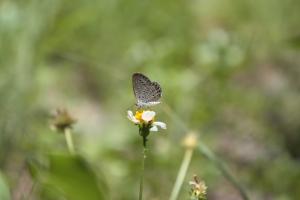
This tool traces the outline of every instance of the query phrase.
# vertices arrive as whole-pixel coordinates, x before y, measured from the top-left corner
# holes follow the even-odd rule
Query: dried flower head
[[[73,124],[75,124],[77,120],[72,117],[66,109],[56,109],[56,111],[52,118],[51,123],[51,127],[53,130],[62,131],[62,132],[66,130],[64,129],[71,128],[72,128]]]
[[[198,138],[195,132],[191,132],[187,134],[183,140],[183,146],[187,148],[188,149],[194,149],[197,145],[197,140]]]
[[[204,182],[205,181],[199,181],[199,179],[196,174],[195,176],[194,174],[193,181],[190,181],[189,184],[190,184],[192,188],[191,187],[190,198],[192,200],[206,200],[206,193],[207,187]]]

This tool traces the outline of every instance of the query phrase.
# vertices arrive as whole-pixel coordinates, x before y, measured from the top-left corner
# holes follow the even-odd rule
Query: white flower
[[[138,125],[151,125],[150,131],[158,131],[158,127],[160,127],[162,129],[166,129],[166,124],[162,122],[156,121],[154,119],[156,115],[157,114],[153,111],[148,110],[144,111],[145,110],[136,111],[136,112],[134,116],[133,112],[129,110],[128,112],[127,110],[127,116],[129,120]]]

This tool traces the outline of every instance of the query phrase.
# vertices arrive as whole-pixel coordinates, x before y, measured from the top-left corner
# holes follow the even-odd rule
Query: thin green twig
[[[243,200],[249,200],[249,198],[245,190],[239,183],[237,180],[229,170],[226,166],[224,162],[217,157],[203,142],[199,141],[198,150],[209,160],[219,169],[224,177],[238,190]],[[178,124],[179,124],[183,131],[187,133],[189,130],[188,128],[174,111],[166,104],[164,104],[165,106],[163,107],[166,113]]]
[[[187,149],[185,152],[184,157],[181,164],[180,169],[177,176],[176,181],[173,188],[170,198],[170,200],[175,200],[177,199],[181,188],[185,177],[192,157],[193,151],[193,149]]]
[[[199,151],[211,161],[222,173],[225,178],[232,183],[233,186],[237,189],[244,200],[249,200],[249,198],[246,192],[226,166],[224,162],[217,158],[217,157],[203,142],[199,141],[199,143],[198,147]]]
[[[68,148],[70,153],[73,154],[75,154],[75,151],[73,142],[71,130],[70,128],[66,128],[64,131],[65,136],[67,145]]]

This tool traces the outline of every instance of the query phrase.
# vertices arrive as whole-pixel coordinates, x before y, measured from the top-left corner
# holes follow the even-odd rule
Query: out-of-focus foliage
[[[55,198],[58,198],[60,196],[64,196],[68,199],[80,200],[85,199],[95,200],[104,199],[108,199],[107,191],[107,187],[103,178],[102,174],[100,178],[96,173],[95,174],[89,165],[84,159],[79,156],[57,155],[49,155],[49,167],[44,167],[40,166],[36,163],[31,163],[31,167],[33,171],[35,179],[39,182],[43,184],[44,192],[45,200],[51,191],[53,196],[59,196]]]
[[[5,200],[9,200],[10,198],[10,196],[9,189],[5,180],[4,179],[3,175],[0,172],[0,199]]]
[[[54,133],[49,128],[49,113],[58,107],[67,107],[79,122],[74,128],[74,138],[76,150],[93,171],[80,174],[83,180],[95,175],[93,184],[106,180],[108,189],[104,192],[111,199],[136,200],[138,193],[141,151],[141,140],[136,129],[126,118],[126,110],[135,103],[131,85],[131,74],[140,71],[161,84],[163,91],[162,104],[154,108],[158,117],[168,125],[168,129],[162,133],[150,135],[145,180],[145,198],[150,199],[168,199],[183,155],[183,150],[179,145],[185,133],[180,127],[183,125],[199,133],[199,138],[223,159],[248,192],[251,199],[262,199],[291,200],[300,198],[300,172],[299,168],[300,148],[300,110],[300,81],[299,34],[300,4],[298,0],[267,0],[261,1],[243,0],[195,0],[191,1],[153,0],[86,0],[26,0],[22,1],[2,0],[0,6],[0,166],[7,180],[13,200],[22,195],[28,196],[32,199],[65,199],[64,191],[53,191],[42,183],[51,173],[36,179],[26,169],[28,160],[36,160],[47,168],[51,160],[47,155],[51,153],[67,153],[63,134]],[[208,199],[240,199],[238,193],[224,178],[211,162],[195,152],[187,177],[197,174],[208,184]],[[55,160],[61,171],[75,160]],[[188,198],[189,188],[186,180],[186,186],[181,192],[180,199]],[[82,169],[76,165],[61,173],[67,175]],[[168,115],[166,111],[169,106],[177,115]],[[82,183],[82,191],[87,191],[88,184]],[[74,195],[81,192],[74,187]]]

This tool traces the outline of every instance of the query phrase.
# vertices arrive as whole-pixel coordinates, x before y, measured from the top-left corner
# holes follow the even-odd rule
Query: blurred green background
[[[142,147],[137,128],[126,117],[128,108],[133,109],[134,99],[131,82],[131,74],[140,71],[161,84],[163,91],[162,104],[154,108],[157,113],[157,120],[167,123],[168,129],[150,135],[145,180],[145,199],[158,200],[168,199],[184,153],[184,148],[179,145],[186,132],[179,127],[183,125],[199,133],[199,139],[221,158],[248,193],[252,200],[300,200],[300,57],[299,53],[300,41],[300,2],[296,0],[264,0],[260,1],[246,0],[177,0],[105,0],[42,0],[1,0],[0,6],[0,200],[39,199],[45,200],[116,199],[128,200],[137,199],[138,193]],[[237,200],[241,198],[237,190],[226,180],[215,166],[196,150],[184,184],[179,199],[188,199],[189,183],[193,174],[198,174],[208,187],[208,200]],[[49,130],[49,115],[56,107],[66,107],[78,121],[73,130],[75,146],[80,157],[69,157],[63,135]],[[170,116],[166,112],[166,106],[174,110]]]

